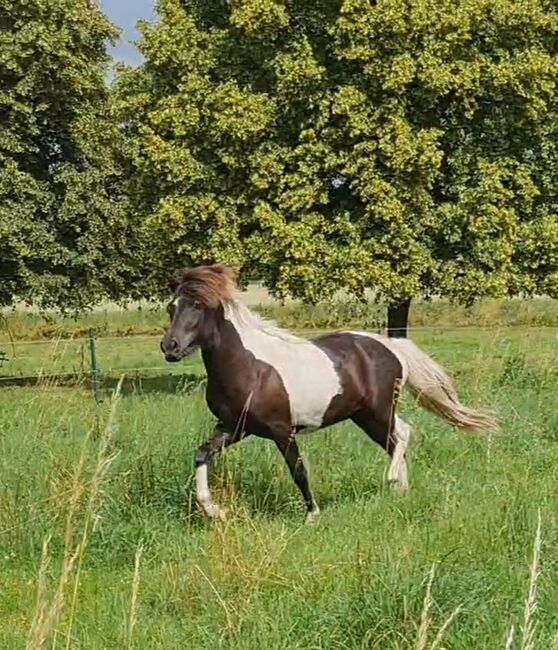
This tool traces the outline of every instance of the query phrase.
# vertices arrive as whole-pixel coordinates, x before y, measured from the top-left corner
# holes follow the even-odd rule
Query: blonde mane
[[[273,322],[254,313],[241,301],[232,270],[228,267],[220,264],[213,264],[184,269],[175,281],[180,293],[196,301],[209,308],[216,308],[220,305],[224,307],[225,315],[230,317],[238,326],[247,329],[256,330],[268,336],[292,343],[308,343],[305,339],[298,337],[286,330],[279,327]]]
[[[293,334],[287,330],[279,327],[272,321],[264,318],[253,312],[237,298],[236,298],[224,305],[225,314],[231,318],[237,325],[246,329],[250,329],[259,331],[266,335],[291,343],[307,343],[306,340]]]

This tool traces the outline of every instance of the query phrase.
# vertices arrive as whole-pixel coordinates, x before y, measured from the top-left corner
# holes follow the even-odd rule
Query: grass
[[[558,342],[552,329],[502,328],[498,330],[447,331],[442,329],[417,332],[416,341],[453,371],[461,394],[473,404],[494,403],[501,416],[502,434],[484,437],[455,432],[405,399],[400,412],[412,425],[411,493],[403,498],[385,489],[386,456],[350,423],[300,438],[322,514],[316,526],[305,526],[302,502],[276,450],[267,441],[250,439],[229,450],[216,464],[210,480],[215,497],[230,515],[222,525],[203,521],[193,502],[193,454],[213,425],[199,390],[187,396],[165,388],[125,393],[118,402],[94,406],[88,390],[43,382],[39,387],[0,389],[0,648],[7,650],[23,648],[182,648],[429,649],[505,648],[512,628],[511,648],[549,648],[558,633],[558,482],[558,420],[555,403],[558,386]],[[144,341],[107,342],[99,354],[101,367],[160,364],[155,338]],[[48,369],[53,357],[37,344],[26,357],[29,369]],[[71,341],[58,341],[69,346],[68,359],[79,356]],[[198,358],[187,369],[201,373]]]

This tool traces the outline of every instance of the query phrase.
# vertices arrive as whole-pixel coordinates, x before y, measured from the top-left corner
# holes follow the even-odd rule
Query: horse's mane
[[[220,304],[224,305],[235,300],[236,286],[233,271],[228,267],[218,264],[214,264],[185,269],[170,281],[171,290],[179,289],[179,293],[201,303],[205,308],[217,308]]]
[[[214,309],[222,305],[226,314],[240,327],[257,330],[267,335],[289,342],[301,343],[306,341],[275,325],[272,321],[265,319],[254,313],[238,299],[238,291],[233,271],[229,267],[219,264],[214,264],[185,269],[179,275],[170,281],[171,289],[179,289],[179,293],[199,302],[205,307]]]
[[[233,321],[237,326],[247,329],[257,330],[267,335],[287,342],[296,343],[308,343],[305,339],[298,337],[286,330],[277,326],[273,321],[264,318],[253,312],[239,300],[235,300],[225,306],[225,312]]]

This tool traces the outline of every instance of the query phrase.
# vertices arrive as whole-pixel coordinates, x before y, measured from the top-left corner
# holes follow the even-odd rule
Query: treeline
[[[543,294],[558,298],[558,7],[555,0],[320,0],[188,0],[157,0],[155,24],[141,23],[139,48],[145,60],[138,68],[119,67],[113,84],[107,85],[107,43],[118,37],[115,29],[91,0],[3,0],[0,9],[0,305],[18,298],[65,309],[83,308],[104,299],[153,297],[164,291],[168,274],[185,265],[216,261],[233,265],[243,278],[259,276],[275,295],[313,302],[329,298],[340,289],[360,297],[368,287],[389,304],[392,326],[404,315],[413,296],[442,295],[466,304],[482,297]]]

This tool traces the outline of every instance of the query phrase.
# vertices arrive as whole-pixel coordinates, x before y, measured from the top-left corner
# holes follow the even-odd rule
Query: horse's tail
[[[457,427],[470,431],[476,432],[497,429],[498,425],[494,413],[486,411],[477,411],[461,404],[450,378],[444,369],[408,339],[400,338],[389,338],[389,346],[405,366],[403,370],[405,375],[404,380],[406,386],[423,407]]]

